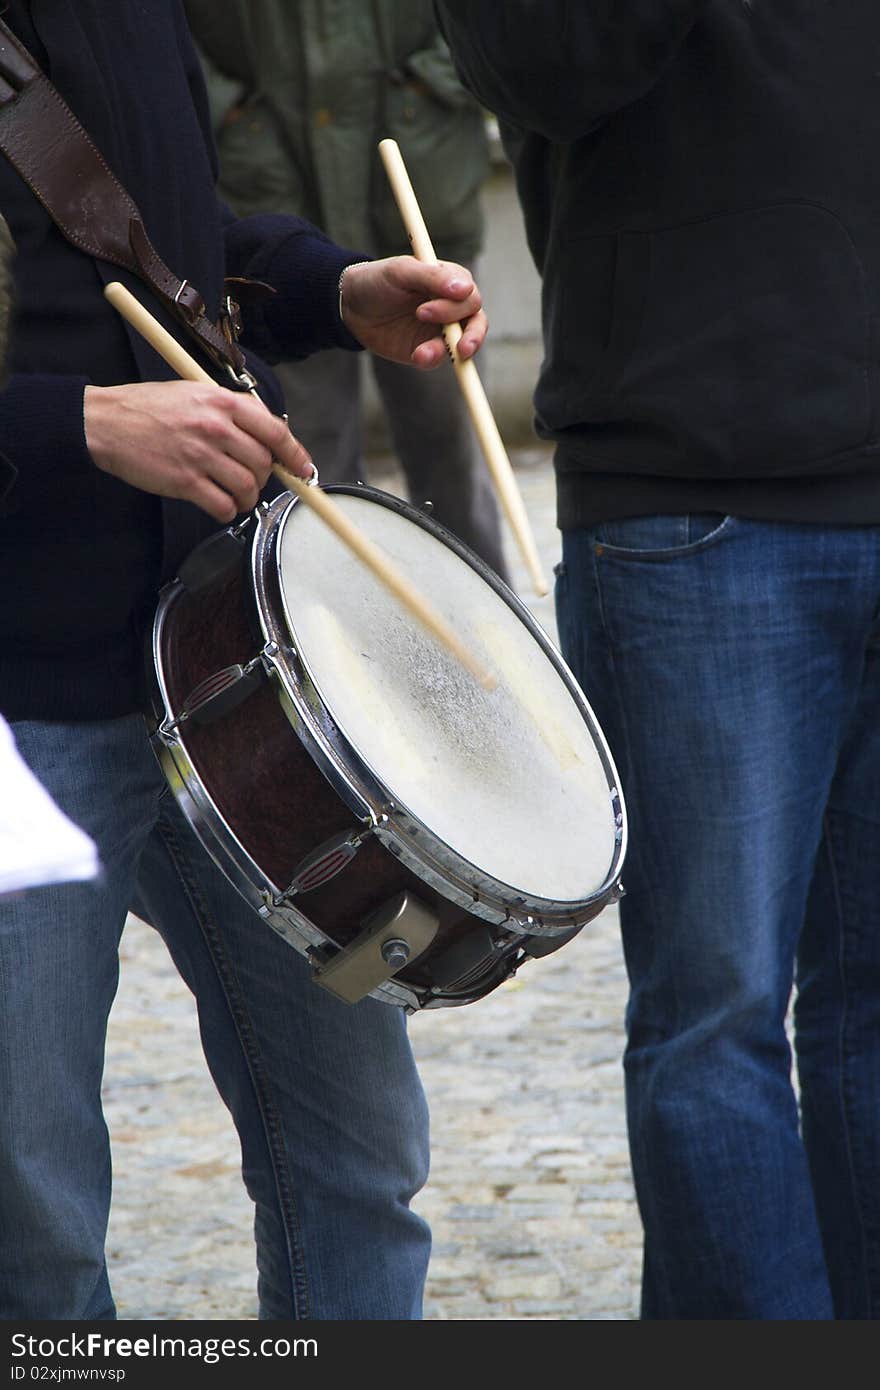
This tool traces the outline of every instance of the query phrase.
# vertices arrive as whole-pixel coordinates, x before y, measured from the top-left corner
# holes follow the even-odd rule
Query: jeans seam
[[[272,1102],[269,1084],[259,1056],[259,1048],[246,1015],[238,1004],[234,973],[223,948],[221,934],[211,917],[187,868],[186,857],[180,850],[179,841],[172,826],[166,820],[158,828],[196,917],[214,963],[247,1064],[272,1160],[274,1179],[286,1236],[296,1317],[301,1319],[309,1317],[310,1299],[295,1198],[289,1175],[286,1151],[276,1108]]]
[[[630,726],[626,703],[620,694],[620,680],[615,655],[615,646],[604,606],[599,562],[601,554],[591,545],[592,568],[597,608],[606,645],[611,686],[618,709],[618,714],[624,742],[622,766],[627,770],[630,780],[639,776],[632,753],[632,741],[630,735]],[[621,783],[624,780],[619,761],[615,758]],[[626,869],[625,863],[622,872],[622,878],[625,883]]]
[[[838,1034],[838,1058],[839,1092],[848,1163],[848,1177],[854,1209],[859,1215],[862,1251],[864,1307],[871,1308],[871,1280],[868,1265],[868,1246],[867,1237],[860,1216],[862,1208],[858,1198],[858,1184],[851,1140],[851,1126],[849,1116],[849,1100],[844,1062],[846,1051],[846,1035],[848,1019],[848,999],[845,960],[845,929],[843,903],[836,858],[834,852],[833,833],[831,824],[832,814],[829,810],[824,819],[824,836],[828,857],[830,882],[833,888],[833,894],[838,930],[838,943],[837,963],[842,999],[841,1017]]]
[[[632,744],[626,704],[620,694],[620,682],[615,655],[615,646],[604,606],[600,569],[602,547],[591,540],[590,551],[592,566],[592,579],[596,596],[596,603],[606,646],[609,670],[624,742],[624,765],[631,779],[639,775],[631,752]],[[648,1317],[648,1278],[647,1265],[649,1254],[655,1266],[664,1263],[662,1251],[650,1241],[649,1231],[652,1223],[652,1215],[647,1209],[648,1195],[636,1178],[637,1169],[643,1172],[646,1166],[646,1156],[643,1149],[638,1165],[634,1161],[636,1156],[633,1150],[632,1172],[643,1229],[641,1316]],[[622,1062],[624,1077],[626,1077],[629,1048],[629,1022],[626,1018],[626,1040]],[[625,884],[626,867],[624,863],[621,881]],[[625,943],[625,934],[621,930],[621,941]],[[627,1111],[631,1102],[627,1096],[626,1103]],[[625,1095],[629,1088],[625,1079]]]

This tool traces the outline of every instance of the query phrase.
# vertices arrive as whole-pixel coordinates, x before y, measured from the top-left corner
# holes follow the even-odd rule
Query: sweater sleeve
[[[590,133],[603,119],[646,94],[662,75],[709,2],[703,0],[547,0],[434,0],[437,16],[463,82],[485,106],[503,120],[555,142],[569,143]]]
[[[0,513],[34,515],[44,499],[49,499],[54,507],[61,504],[71,488],[81,490],[83,477],[94,472],[95,465],[86,445],[83,415],[83,396],[87,380],[81,377],[17,373],[11,376],[0,396],[0,448],[7,462],[6,489],[3,493],[3,476],[0,472]]]
[[[350,264],[372,258],[367,255],[338,246],[310,222],[293,215],[261,214],[237,220],[228,210],[225,226],[226,274],[268,283],[276,293],[241,304],[244,324],[243,344],[271,363],[302,358],[320,350],[335,347],[358,351],[362,345],[348,332],[339,315],[338,282],[343,269]]]

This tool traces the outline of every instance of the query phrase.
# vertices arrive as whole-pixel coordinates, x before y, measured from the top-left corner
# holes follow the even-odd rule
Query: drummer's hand
[[[488,325],[481,307],[481,295],[469,271],[454,262],[425,263],[411,256],[403,255],[350,266],[343,275],[341,297],[342,317],[347,328],[367,349],[390,360],[423,368],[435,368],[447,354],[439,328],[446,323],[461,323],[463,331],[457,350],[462,360],[472,357],[483,343]]]
[[[191,501],[223,525],[255,506],[276,460],[291,473],[306,479],[313,473],[310,455],[292,435],[284,421],[272,414],[258,398],[218,386],[184,381],[134,383],[111,387],[85,387],[84,416],[86,444],[97,467],[149,493]]]

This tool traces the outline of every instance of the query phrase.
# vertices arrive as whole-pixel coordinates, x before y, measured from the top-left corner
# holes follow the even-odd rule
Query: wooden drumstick
[[[544,597],[548,590],[523,502],[505,449],[473,359],[461,360],[456,349],[463,333],[460,324],[443,325],[442,332],[500,501],[531,576],[536,594]],[[397,142],[389,138],[379,142],[378,148],[415,257],[426,262],[436,262],[436,256]]]
[[[289,491],[314,510],[348,547],[398,599],[486,689],[491,690],[498,684],[495,676],[482,665],[445,620],[413,585],[390,562],[378,546],[361,532],[332,500],[316,486],[311,486],[276,462],[272,469]],[[105,296],[114,307],[182,378],[223,389],[120,282],[110,282],[105,288]],[[255,391],[253,397],[265,405]]]

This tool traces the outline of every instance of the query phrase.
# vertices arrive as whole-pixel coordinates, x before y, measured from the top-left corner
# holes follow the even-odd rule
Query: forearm
[[[435,10],[463,82],[486,107],[507,122],[565,144],[589,134],[604,118],[648,92],[678,52],[709,0],[580,0],[503,0],[435,0]]]

